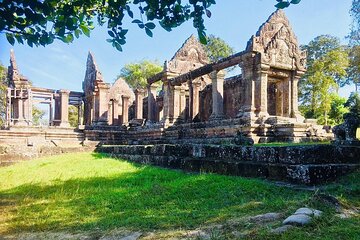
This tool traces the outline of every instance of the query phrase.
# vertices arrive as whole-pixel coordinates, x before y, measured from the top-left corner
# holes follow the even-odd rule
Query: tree
[[[360,0],[353,0],[352,2],[352,6],[350,12],[352,19],[351,31],[349,36],[351,45],[359,45],[360,41]]]
[[[345,107],[346,100],[347,102],[346,98],[340,97],[339,95],[335,94],[333,94],[331,98],[332,100],[331,104],[331,108],[328,116],[329,118],[328,123],[331,125],[338,125],[342,123],[343,123],[344,120],[343,115],[349,112],[349,108]],[[324,120],[323,118],[323,124],[325,121]]]
[[[324,124],[328,124],[329,111],[331,110],[331,104],[333,99],[334,93],[337,93],[339,87],[349,83],[348,79],[346,79],[347,73],[347,69],[349,65],[348,52],[346,48],[340,45],[339,39],[326,35],[325,35],[314,38],[308,45],[301,47],[308,51],[307,64],[307,71],[300,83],[300,100],[303,104],[302,110],[305,116],[309,118],[319,118]]]
[[[41,121],[45,115],[46,112],[43,110],[33,105],[32,110],[32,122],[34,126],[38,126],[41,125],[42,122]]]
[[[6,119],[6,101],[7,87],[6,82],[7,70],[0,62],[0,127],[4,126]]]
[[[349,54],[350,60],[350,65],[348,69],[348,72],[349,80],[355,83],[355,84],[360,83],[360,28],[359,30],[360,24],[360,0],[353,0],[352,3],[352,7],[350,11],[350,16],[351,14],[352,20],[351,31],[349,37],[350,41],[349,43],[351,49]]]
[[[135,63],[126,64],[121,70],[119,77],[121,77],[128,83],[130,87],[134,89],[141,88],[146,88],[147,84],[147,79],[152,76],[162,71],[164,69],[158,63],[147,60],[142,60],[141,62]]]
[[[210,61],[211,62],[215,62],[221,59],[229,56],[233,54],[234,54],[234,49],[231,47],[222,39],[213,35],[209,35],[207,38],[207,44],[205,45],[205,49]]]
[[[94,29],[94,20],[100,25],[106,24],[109,37],[108,41],[120,51],[126,42],[126,34],[128,30],[123,24],[125,18],[133,19],[132,23],[143,29],[147,35],[151,37],[153,35],[152,31],[156,26],[153,22],[158,21],[165,30],[170,31],[188,20],[192,20],[194,28],[197,30],[201,43],[206,43],[206,36],[203,15],[211,17],[210,6],[215,4],[215,0],[188,0],[184,1],[176,0],[120,0],[116,1],[110,0],[67,0],[63,1],[53,0],[34,0],[30,1],[18,0],[4,0],[0,2],[0,32],[5,32],[8,42],[13,45],[16,41],[22,44],[26,43],[30,46],[44,46],[52,43],[56,38],[68,43],[83,34],[89,37],[91,29]],[[281,8],[287,7],[291,4],[297,4],[301,0],[276,0],[276,7]]]
[[[68,120],[71,127],[77,127],[78,125],[78,108],[76,106],[72,105],[69,106],[69,111]]]

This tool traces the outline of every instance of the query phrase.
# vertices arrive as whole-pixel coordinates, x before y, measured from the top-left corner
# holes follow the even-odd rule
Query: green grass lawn
[[[334,216],[334,210],[321,203],[313,200],[313,192],[280,187],[263,180],[208,174],[193,174],[147,166],[134,165],[128,162],[109,158],[104,155],[92,153],[78,153],[43,158],[19,163],[11,166],[0,168],[0,235],[19,232],[56,231],[91,231],[95,229],[105,231],[121,227],[132,230],[149,231],[192,229],[201,226],[221,223],[230,219],[237,219],[269,212],[280,212],[288,215],[298,208],[305,206],[315,207],[325,211],[325,217],[304,228],[297,228],[281,236],[284,239],[360,239],[360,219],[359,214],[345,220]],[[350,208],[360,208],[360,173],[355,173],[338,183],[328,186],[326,191],[340,198],[343,203]],[[242,227],[250,233],[252,239],[280,239],[271,234],[266,226],[260,227],[245,223]]]

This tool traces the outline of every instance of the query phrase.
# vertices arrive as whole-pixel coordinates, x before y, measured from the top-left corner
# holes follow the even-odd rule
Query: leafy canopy
[[[353,0],[352,2],[352,6],[350,12],[350,14],[352,18],[352,22],[350,36],[350,43],[353,45],[359,45],[360,41],[360,0]]]
[[[352,3],[352,7],[350,11],[350,16],[351,14],[352,20],[351,31],[349,37],[350,43],[350,47],[351,47],[349,55],[350,59],[350,66],[348,70],[348,72],[349,80],[355,83],[360,83],[360,28],[359,30],[360,24],[360,0],[353,0]]]
[[[329,114],[334,97],[337,95],[338,88],[349,83],[347,76],[347,70],[349,63],[348,52],[346,48],[340,45],[340,40],[335,37],[327,35],[324,35],[317,37],[307,45],[302,47],[304,49],[308,51],[307,62],[307,71],[300,83],[300,99],[303,104],[302,111],[307,118],[318,118],[322,124],[328,124]]]
[[[208,57],[209,57],[210,62],[215,62],[221,59],[229,56],[233,54],[234,54],[234,49],[229,45],[222,39],[211,34],[207,38],[207,43],[204,47]]]
[[[145,88],[147,85],[147,79],[163,70],[162,66],[155,62],[147,60],[143,60],[136,63],[130,63],[125,65],[121,70],[119,77],[123,78],[129,85],[132,89]]]
[[[204,22],[204,15],[211,17],[210,7],[215,4],[215,0],[105,0],[65,0],[61,1],[55,0],[4,0],[0,2],[0,32],[4,32],[9,43],[13,45],[16,41],[21,44],[25,43],[32,47],[41,45],[44,46],[52,43],[55,39],[59,39],[66,43],[71,43],[75,38],[79,38],[83,34],[89,37],[91,30],[95,28],[94,21],[101,25],[106,25],[109,37],[107,40],[112,46],[121,51],[123,46],[126,42],[127,27],[123,24],[125,19],[129,19],[140,28],[143,29],[148,36],[152,37],[152,31],[156,26],[154,22],[158,21],[161,27],[168,31],[170,31],[188,20],[192,20],[194,28],[197,30],[199,38],[202,43],[206,43],[206,36]],[[277,0],[276,7],[281,8],[287,7],[291,4],[298,4],[300,0],[285,1],[283,0]]]

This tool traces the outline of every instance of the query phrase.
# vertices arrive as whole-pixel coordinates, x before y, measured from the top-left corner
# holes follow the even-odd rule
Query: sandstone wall
[[[243,82],[241,76],[235,76],[224,81],[224,110],[225,118],[235,118],[239,111],[240,107],[244,101],[242,92],[243,90]],[[207,121],[211,115],[212,111],[212,86],[208,85],[204,90],[200,92],[200,111],[199,116],[201,121]]]

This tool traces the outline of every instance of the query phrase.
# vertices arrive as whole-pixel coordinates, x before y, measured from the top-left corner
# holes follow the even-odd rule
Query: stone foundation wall
[[[8,165],[15,162],[44,156],[72,152],[93,151],[98,142],[84,142],[85,136],[83,132],[75,130],[71,128],[67,128],[51,127],[47,128],[33,127],[13,127],[9,130],[0,130],[0,166]]]
[[[313,185],[333,180],[340,176],[360,167],[360,147],[339,147],[332,145],[290,146],[284,147],[255,147],[237,146],[231,145],[223,146],[192,144],[180,144],[174,145],[160,144],[158,145],[107,146],[98,147],[96,151],[110,154],[113,156],[139,163],[198,172],[208,172],[231,175],[236,175],[248,177],[260,177],[273,180],[288,181],[295,183]]]

